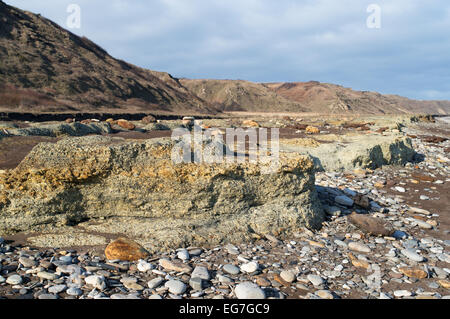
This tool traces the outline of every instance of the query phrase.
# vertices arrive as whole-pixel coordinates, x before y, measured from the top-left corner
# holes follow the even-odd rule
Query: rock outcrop
[[[292,144],[280,143],[280,151],[284,152],[297,153],[311,156],[314,160],[317,170],[322,171],[337,171],[352,170],[356,168],[369,168],[373,169],[381,167],[384,165],[403,165],[413,160],[416,153],[413,148],[410,138],[396,134],[384,135],[357,135],[340,137],[336,137],[336,140],[325,143],[319,146],[307,147],[300,147]]]
[[[0,232],[6,234],[24,231],[38,231],[44,233],[60,233],[66,229],[72,231],[77,224],[80,246],[88,232],[123,235],[138,242],[150,251],[166,248],[177,248],[184,245],[201,245],[225,242],[239,242],[266,234],[273,234],[280,237],[297,232],[303,226],[310,228],[320,228],[324,216],[314,185],[314,164],[308,156],[281,157],[276,173],[266,174],[262,165],[250,163],[218,164],[172,163],[171,154],[175,142],[170,139],[160,139],[141,141],[127,141],[123,139],[100,136],[88,136],[63,139],[56,143],[41,143],[32,150],[16,169],[0,172]],[[65,246],[63,241],[58,246]]]

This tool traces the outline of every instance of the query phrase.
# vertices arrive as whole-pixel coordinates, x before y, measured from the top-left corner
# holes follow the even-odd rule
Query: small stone
[[[424,257],[421,256],[414,251],[410,249],[404,249],[400,252],[405,256],[411,260],[416,262],[420,262],[424,261]]]
[[[251,262],[241,265],[240,270],[243,272],[248,273],[252,273],[256,272],[259,268],[259,265],[255,262]]]
[[[83,292],[80,288],[74,287],[72,287],[66,290],[66,294],[70,295],[71,296],[80,296],[84,293]]]
[[[102,291],[105,289],[106,289],[106,284],[104,276],[92,275],[85,278],[85,280],[86,284],[90,285],[99,290]]]
[[[137,269],[141,272],[147,272],[153,269],[153,265],[145,261],[141,260],[140,260],[137,265]]]
[[[438,282],[443,288],[450,289],[450,281],[448,280],[439,280]]]
[[[171,280],[167,282],[166,281],[165,287],[168,288],[169,292],[176,295],[180,295],[184,293],[186,291],[187,287],[184,283],[178,280]]]
[[[307,279],[315,286],[320,286],[324,284],[325,282],[323,278],[320,276],[311,274],[307,276]]]
[[[22,277],[19,275],[15,274],[10,276],[6,279],[6,283],[10,284],[11,285],[20,285],[23,281]]]
[[[406,191],[406,189],[402,187],[398,186],[394,188],[396,189],[394,190],[396,190],[401,193],[405,193]]]
[[[240,299],[249,299],[258,300],[265,299],[266,297],[265,292],[257,285],[253,283],[249,282],[245,282],[237,285],[234,291],[237,298]]]
[[[415,218],[414,223],[416,223],[420,228],[427,229],[432,229],[433,227],[432,225],[426,222],[416,219]]]
[[[156,300],[161,300],[162,298],[161,296],[157,294],[154,294],[150,296],[149,299]]]
[[[353,206],[354,202],[352,199],[346,196],[338,196],[335,198],[335,202],[344,206],[351,207]]]
[[[23,266],[27,268],[31,268],[37,265],[37,263],[36,261],[29,258],[24,257],[20,257],[19,259],[19,263],[23,265]]]
[[[159,287],[164,281],[165,280],[161,277],[158,277],[153,279],[148,282],[148,286],[151,290],[152,289]]]
[[[44,272],[40,272],[36,274],[38,275],[37,276],[42,279],[49,280],[51,281],[56,279],[59,278],[59,275],[55,273]]]
[[[173,261],[171,261],[167,259],[161,259],[160,258],[159,263],[164,269],[169,270],[173,270],[173,271],[189,273],[192,272],[192,267],[188,265],[181,262]]]
[[[126,120],[120,119],[117,121],[117,125],[119,125],[119,126],[128,130],[133,130],[137,127],[134,124]]]
[[[349,221],[360,229],[369,234],[372,234],[376,236],[391,236],[393,232],[392,228],[387,226],[385,222],[380,219],[354,213],[347,217]]]
[[[149,255],[148,251],[141,246],[135,242],[125,238],[119,238],[108,245],[105,250],[105,254],[107,259],[112,260],[135,261],[147,258]]]
[[[209,272],[207,268],[202,266],[196,266],[194,270],[191,275],[191,278],[200,278],[207,281],[210,280],[210,276]]]
[[[236,275],[240,273],[240,269],[239,268],[235,266],[230,264],[227,264],[223,266],[223,271],[227,273],[232,275]]]
[[[62,284],[58,285],[52,286],[48,288],[48,292],[49,292],[53,294],[57,294],[62,292],[67,289],[67,286],[65,284]]]
[[[355,251],[363,253],[370,253],[371,251],[371,249],[366,245],[362,243],[356,242],[350,242],[348,246],[349,249]]]
[[[330,291],[326,290],[320,290],[315,293],[315,294],[321,298],[324,299],[334,299],[334,297],[332,293]]]
[[[295,281],[296,277],[296,275],[293,271],[289,270],[285,270],[280,273],[280,277],[285,281],[289,283],[291,283]]]
[[[157,121],[155,117],[150,115],[148,116],[147,116],[142,119],[142,123],[147,124],[156,123]]]
[[[265,278],[263,277],[258,277],[256,280],[256,284],[262,287],[269,287],[271,284],[271,282]]]
[[[407,297],[412,296],[412,293],[410,291],[404,290],[397,290],[395,291],[394,292],[394,296],[397,297]]]
[[[194,290],[199,291],[203,289],[203,279],[202,279],[198,277],[192,277],[189,282],[189,284]]]
[[[190,255],[188,251],[185,249],[181,249],[183,250],[178,251],[177,256],[180,260],[185,261],[189,260],[190,259]]]
[[[428,273],[422,269],[415,267],[416,268],[410,267],[403,267],[399,268],[399,271],[405,275],[411,278],[423,279],[428,277]]]

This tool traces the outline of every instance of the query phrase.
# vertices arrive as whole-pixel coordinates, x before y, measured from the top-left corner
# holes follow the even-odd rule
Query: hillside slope
[[[95,110],[145,111],[156,110],[173,111],[192,110],[202,112],[211,112],[207,105],[181,85],[178,80],[166,73],[147,70],[113,58],[104,50],[85,37],[79,37],[41,16],[12,7],[0,1],[0,107],[18,111],[32,111]]]

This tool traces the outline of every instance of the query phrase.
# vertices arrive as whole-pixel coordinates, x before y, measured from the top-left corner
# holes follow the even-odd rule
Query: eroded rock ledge
[[[78,236],[80,245],[90,232],[125,235],[138,241],[151,251],[167,248],[178,248],[184,245],[217,244],[223,242],[239,242],[250,239],[255,235],[273,234],[284,236],[294,233],[302,226],[319,229],[324,218],[314,185],[314,165],[310,157],[299,155],[281,157],[277,172],[263,175],[261,166],[249,163],[235,164],[174,164],[171,159],[173,143],[170,139],[161,139],[141,141],[126,141],[122,139],[100,136],[89,136],[64,139],[55,144],[41,143],[33,149],[17,168],[0,174],[0,232],[8,234],[23,231],[34,231],[49,234],[70,231],[71,237]],[[73,232],[73,225],[87,232]]]

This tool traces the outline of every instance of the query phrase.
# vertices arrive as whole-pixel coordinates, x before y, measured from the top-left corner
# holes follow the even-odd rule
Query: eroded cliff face
[[[63,139],[57,143],[41,143],[34,148],[16,169],[0,173],[0,232],[8,234],[23,231],[37,231],[49,234],[67,231],[78,237],[81,245],[88,232],[123,234],[140,241],[149,249],[176,248],[185,245],[217,244],[223,242],[239,242],[250,239],[255,235],[274,234],[281,236],[294,233],[304,226],[311,228],[320,228],[324,216],[314,185],[314,165],[309,157],[299,155],[281,156],[278,167],[270,174],[266,173],[262,164],[243,163],[223,164],[190,163],[174,164],[171,157],[175,142],[170,139],[161,139],[141,141],[126,141],[120,138],[90,136]],[[78,233],[73,233],[73,225],[77,225]]]

